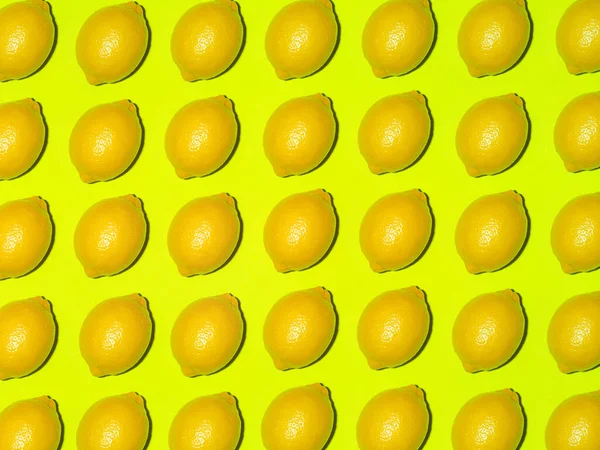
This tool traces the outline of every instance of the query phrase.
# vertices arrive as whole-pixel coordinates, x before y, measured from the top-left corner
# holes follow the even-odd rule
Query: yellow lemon
[[[222,194],[198,198],[189,202],[181,208],[172,220],[168,233],[168,244],[169,252],[181,275],[186,276],[211,273],[226,264],[232,256],[238,244],[240,237],[241,223],[234,198],[222,192]]]
[[[322,93],[290,100],[278,107],[268,120],[263,135],[263,143],[265,154],[271,163],[276,174],[281,177],[304,174],[318,167],[325,159],[332,149],[337,134],[337,126],[330,100]]]
[[[560,370],[564,373],[569,373],[590,370],[600,364],[600,291],[572,297],[561,305],[554,314],[549,324],[547,336],[549,350],[556,361]]]
[[[359,416],[356,434],[359,450],[417,450],[421,448],[429,430],[430,416],[428,408],[424,398],[424,391],[416,386],[412,385],[400,388],[383,391],[372,398],[365,406]]]
[[[524,415],[518,394],[509,388],[499,391],[484,393],[476,396],[468,401],[457,414],[452,429],[452,444],[454,450],[516,450],[521,442],[524,431]]]
[[[526,7],[525,0],[483,0],[474,6],[467,14],[461,24],[458,35],[458,50],[471,75],[475,77],[479,77],[500,74],[512,68],[519,60],[525,52],[531,36],[531,23]]]
[[[186,105],[177,112],[169,124],[165,137],[165,147],[167,156],[179,177],[183,179],[194,177],[201,177],[211,174],[223,166],[231,156],[238,138],[238,124],[231,100],[222,95],[192,102]]]
[[[545,441],[547,450],[595,450],[600,448],[600,391],[597,391],[573,396],[562,402],[553,412],[546,426]]]
[[[143,8],[135,2],[130,2],[121,4],[104,7],[92,14],[84,23],[78,34],[76,44],[76,52],[77,60],[89,83],[93,85],[118,82],[132,74],[140,65],[147,50],[149,38],[149,34]]]
[[[465,114],[459,124],[456,134],[456,146],[458,154],[470,176],[477,177],[484,175],[494,175],[507,169],[514,164],[524,149],[528,138],[529,130],[529,124],[523,104],[523,100],[515,94],[509,94],[485,99],[472,106]]]
[[[274,68],[277,76],[283,80],[307,77],[322,68],[332,56],[338,40],[338,24],[333,8],[333,3],[329,0],[297,0],[287,5],[278,12],[272,20],[266,32],[265,45],[267,57]]]
[[[92,309],[84,321],[80,331],[79,340],[80,351],[94,376],[118,375],[134,367],[141,359],[147,350],[151,340],[153,326],[148,307],[147,300],[139,294],[133,294],[126,296],[109,299],[102,302]]]
[[[273,262],[277,271],[283,272],[303,270],[313,266],[322,260],[331,247],[337,230],[337,220],[330,194],[322,190],[315,190],[289,196],[277,204],[268,216],[264,229],[264,245],[266,250]]]
[[[282,370],[302,368],[318,360],[325,352],[331,344],[334,336],[337,320],[330,293],[322,287],[289,293],[274,304],[266,317],[263,329],[263,339],[265,346],[277,369]]]
[[[373,204],[365,214],[360,229],[360,246],[373,271],[380,273],[387,271],[399,270],[413,263],[424,251],[431,238],[433,223],[431,212],[426,195],[422,191],[414,190],[391,194],[383,197]]]
[[[563,15],[558,25],[556,33],[556,43],[558,51],[569,72],[573,74],[590,73],[600,70],[600,0],[577,0],[570,5]]]
[[[182,407],[175,417],[171,425],[169,433],[169,450],[236,450],[241,437],[242,425],[240,415],[235,397],[228,393],[223,392],[218,394],[199,397],[191,401]]]
[[[4,450],[58,450],[61,442],[62,428],[55,401],[46,396],[16,402],[10,405],[0,413],[0,447]]]
[[[374,75],[380,78],[403,75],[411,71],[420,65],[431,50],[435,34],[435,25],[429,0],[388,0],[376,9],[366,23],[362,36],[362,44],[363,54],[372,68]]]
[[[564,272],[568,274],[590,271],[600,267],[600,192],[577,197],[569,202],[560,210],[555,219],[551,231],[551,243],[553,251],[560,263]]]
[[[146,444],[149,438],[149,421],[143,397],[135,393],[131,393],[108,397],[97,402],[88,409],[81,420],[77,432],[77,450],[142,450],[146,448]]]
[[[280,394],[271,402],[264,415],[262,422],[262,441],[266,450],[319,450],[324,448],[333,431],[334,417],[334,412],[328,388],[321,384],[313,384],[287,390]]]
[[[48,210],[48,204],[38,196],[25,199],[10,201],[0,205],[0,280],[8,278],[15,278],[28,274],[40,265],[48,253],[53,238],[53,225]]]
[[[224,72],[233,64],[241,49],[244,36],[244,30],[238,4],[232,0],[215,0],[200,3],[187,10],[177,23],[171,36],[171,53],[174,61],[178,67],[184,80],[189,81],[204,80],[216,77]]]
[[[88,276],[92,278],[115,275],[129,268],[139,257],[145,244],[147,233],[147,224],[141,201],[132,195],[118,197],[102,200],[89,208],[83,215],[77,225],[74,236],[74,246],[76,255]]]
[[[191,303],[183,310],[175,321],[171,334],[171,350],[184,375],[188,377],[212,374],[222,369],[231,362],[239,350],[244,333],[244,323],[237,299],[229,293],[217,296],[204,298]]]
[[[55,41],[55,27],[48,2],[41,0],[26,0],[9,4],[0,10],[0,82],[24,78],[39,70],[49,57]]]

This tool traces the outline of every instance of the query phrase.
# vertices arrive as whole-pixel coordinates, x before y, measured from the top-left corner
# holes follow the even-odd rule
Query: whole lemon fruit
[[[266,32],[265,47],[267,57],[275,70],[277,77],[283,80],[307,77],[322,68],[332,56],[338,40],[338,24],[333,8],[333,3],[329,0],[298,0],[289,4],[280,10],[272,20]]]
[[[24,99],[19,101],[0,104],[0,181],[12,179],[22,175],[31,169],[40,156],[45,144],[46,136],[46,127],[41,112],[40,104],[32,99]]]
[[[165,137],[165,147],[167,156],[174,168],[178,177],[183,179],[206,176],[216,171],[226,163],[232,154],[238,138],[238,124],[231,100],[224,96],[217,96],[210,98],[193,101],[182,108],[175,114],[167,129]]]
[[[395,367],[405,364],[414,358],[422,348],[429,334],[431,318],[424,292],[415,286],[386,292],[373,299],[366,307],[358,320],[357,337],[359,348],[366,358],[370,367],[376,370]]]
[[[500,173],[513,165],[525,148],[529,133],[529,122],[523,104],[523,100],[515,94],[508,94],[503,96],[488,98],[478,102],[469,109],[460,121],[456,134],[456,145],[458,156],[462,161],[469,175],[476,177]]]
[[[423,390],[414,385],[383,391],[372,398],[365,406],[360,414],[357,425],[356,436],[359,450],[417,450],[421,448],[426,438],[429,429],[430,415]]]
[[[205,80],[219,76],[232,65],[240,52],[244,38],[244,29],[237,2],[230,0],[214,0],[200,3],[187,10],[177,23],[173,31],[171,39],[171,54],[185,81]]]
[[[371,67],[375,76],[380,78],[403,75],[413,70],[422,63],[432,48],[435,34],[435,25],[429,0],[388,0],[376,9],[369,18],[364,28],[362,36],[362,45],[363,53]]]
[[[24,78],[39,70],[49,57],[54,45],[56,31],[49,4],[42,0],[26,0],[9,4],[0,10],[0,82]]]
[[[263,340],[266,348],[273,360],[275,367],[280,370],[297,369],[310,365],[319,359],[331,345],[334,337],[337,323],[337,318],[329,291],[321,287],[293,292],[278,300],[268,313],[263,326]]]
[[[334,412],[328,388],[319,383],[290,389],[278,395],[271,403],[264,414],[262,422],[262,440],[264,447],[268,450],[288,450],[292,449],[313,450],[323,449],[328,441],[333,431],[334,419]]]
[[[140,255],[145,244],[147,233],[147,223],[140,199],[132,195],[127,195],[103,200],[90,207],[82,216],[77,225],[74,236],[74,245],[76,256],[82,265],[87,276],[92,278],[115,275],[122,272],[134,264]]]
[[[546,450],[595,450],[600,448],[600,391],[597,391],[573,396],[564,401],[555,409],[547,423],[545,435]]]
[[[244,321],[239,306],[239,301],[230,293],[201,299],[190,304],[180,313],[173,326],[171,334],[171,348],[173,355],[179,364],[184,375],[188,377],[194,377],[200,375],[208,375],[219,371],[229,364],[237,353],[241,345],[244,333]]]
[[[169,433],[169,449],[174,450],[236,450],[241,437],[242,427],[240,415],[235,397],[226,392],[196,398],[181,408],[173,420]]]
[[[169,252],[181,275],[188,276],[211,273],[226,264],[232,256],[240,240],[241,224],[239,215],[236,205],[235,199],[227,194],[223,193],[216,195],[198,198],[189,202],[181,208],[172,220],[168,233],[168,244]]]
[[[471,75],[475,77],[480,77],[500,74],[515,66],[526,50],[531,34],[531,23],[526,7],[525,0],[483,0],[474,6],[467,14],[461,23],[458,35],[458,50]]]
[[[590,370],[600,365],[600,291],[573,296],[561,305],[553,315],[548,328],[547,339],[550,352],[556,361],[561,372],[568,373]]]
[[[380,273],[402,269],[416,261],[424,251],[431,238],[433,225],[433,220],[427,197],[423,192],[414,189],[406,192],[390,194],[381,198],[371,206],[364,216],[360,229],[360,246],[373,271]]]
[[[454,450],[516,450],[521,442],[524,431],[524,415],[518,394],[509,388],[497,391],[480,394],[469,400],[456,415],[452,429],[452,444]]]
[[[558,213],[553,223],[551,231],[551,243],[553,252],[559,261],[564,272],[568,274],[590,271],[600,267],[600,192],[577,197],[567,203]]]
[[[104,7],[92,14],[83,24],[77,37],[76,46],[76,54],[78,63],[90,84],[95,85],[118,82],[132,74],[140,65],[147,50],[149,39],[149,34],[143,8],[135,2],[130,2]]]
[[[572,74],[591,73],[600,70],[600,0],[577,0],[567,8],[559,22],[556,33],[556,43],[559,54],[566,65],[568,71]]]
[[[278,107],[268,120],[263,135],[263,145],[265,153],[271,163],[276,174],[282,177],[293,175],[301,175],[311,171],[319,166],[325,159],[333,147],[337,131],[337,125],[329,98],[322,94],[315,94],[309,96],[301,97],[290,100]]]
[[[148,307],[147,300],[139,294],[131,294],[131,295],[109,299],[102,302],[92,309],[82,324],[79,337],[79,345],[82,356],[87,363],[93,375],[99,377],[110,375],[117,375],[127,371],[133,367],[140,361],[150,345],[153,330],[153,326]]]
[[[8,278],[16,278],[28,274],[40,265],[49,251],[53,236],[53,225],[48,210],[48,204],[38,196],[24,199],[12,201],[0,205],[0,280]]]

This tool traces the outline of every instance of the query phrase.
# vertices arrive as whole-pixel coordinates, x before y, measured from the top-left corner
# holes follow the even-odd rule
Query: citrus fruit
[[[546,426],[545,441],[547,450],[595,450],[600,448],[600,391],[597,391],[573,396],[562,402],[553,412]]]
[[[556,33],[556,43],[559,54],[563,60],[569,72],[573,74],[590,73],[600,70],[600,0],[576,0],[568,7],[559,22]]]
[[[360,246],[373,271],[380,273],[387,271],[399,270],[415,262],[424,251],[431,238],[433,225],[431,212],[426,195],[422,191],[414,190],[391,194],[383,197],[373,204],[365,214],[360,229]]]
[[[415,286],[386,292],[376,297],[368,304],[361,315],[358,323],[357,338],[360,349],[372,369],[379,369],[395,367],[405,364],[414,358],[424,345],[430,330],[430,323],[431,319],[424,292]]]
[[[184,375],[188,377],[212,374],[222,369],[229,364],[237,353],[241,345],[244,332],[244,323],[237,299],[230,293],[198,300],[190,304],[180,313],[173,326],[171,334],[171,350]]]

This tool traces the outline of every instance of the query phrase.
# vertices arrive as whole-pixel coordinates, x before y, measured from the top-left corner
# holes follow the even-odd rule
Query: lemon
[[[0,205],[0,279],[20,277],[29,273],[40,265],[49,251],[53,236],[53,225],[48,210],[48,204],[38,196],[24,199],[12,201]]]
[[[294,292],[285,296],[275,303],[266,317],[263,329],[263,339],[265,346],[277,369],[282,370],[302,368],[318,360],[325,352],[331,344],[334,336],[337,323],[337,318],[333,305],[331,295],[326,289],[320,287],[311,289]]]
[[[167,157],[175,169],[177,176],[183,179],[194,177],[201,177],[211,174],[223,166],[231,156],[238,138],[238,124],[231,100],[222,95],[192,102],[186,105],[177,112],[169,124],[165,137],[165,146]]]
[[[228,393],[223,392],[218,394],[199,397],[191,401],[182,407],[173,420],[169,433],[169,450],[236,450],[241,437],[242,425],[240,415],[235,397]]]
[[[600,391],[597,391],[573,396],[561,403],[553,412],[546,426],[545,441],[547,450],[595,450],[600,448]]]
[[[118,375],[134,367],[141,359],[147,350],[151,340],[153,326],[146,299],[139,294],[132,294],[127,296],[114,298],[101,302],[88,314],[81,327],[79,338],[80,351],[94,376]]]
[[[417,68],[424,60],[432,48],[435,34],[435,25],[429,0],[388,0],[376,9],[366,23],[362,36],[362,44],[363,54],[372,68],[374,75],[380,78],[403,75]]]
[[[148,414],[146,410],[144,398],[136,393],[130,393],[108,397],[100,400],[90,407],[81,420],[77,432],[77,450],[142,450],[146,448],[146,444],[149,438],[149,423]]]
[[[516,450],[521,442],[524,431],[524,415],[518,394],[510,389],[506,389],[498,391],[485,393],[476,396],[468,401],[457,414],[452,429],[452,444],[454,450]]]
[[[244,30],[238,4],[232,0],[215,0],[200,3],[187,10],[177,23],[173,31],[171,39],[171,53],[174,61],[178,67],[184,80],[189,81],[204,80],[216,77],[226,71],[234,62],[240,52],[244,38]]]
[[[329,0],[297,0],[289,4],[280,10],[272,20],[266,32],[265,47],[267,57],[274,68],[277,76],[283,80],[307,77],[322,68],[332,56],[338,40],[338,24],[333,8],[333,3]]]
[[[423,390],[414,385],[383,391],[372,398],[365,406],[359,416],[356,433],[359,450],[416,450],[420,449],[427,436],[430,422],[430,414],[424,398]]]
[[[76,46],[76,54],[78,63],[90,84],[95,85],[118,82],[132,74],[140,65],[147,50],[149,39],[149,34],[143,8],[134,2],[120,4],[104,7],[92,14],[83,24],[77,37]]]
[[[55,401],[46,396],[26,400],[18,401],[10,405],[0,413],[0,447],[4,450],[58,450],[61,442],[62,428]]]
[[[401,269],[415,262],[424,251],[431,238],[433,225],[431,212],[426,195],[417,189],[398,193],[390,194],[381,198],[371,206],[364,216],[360,229],[360,246],[373,271],[380,273],[387,271]]]
[[[523,100],[515,94],[508,94],[503,96],[488,98],[480,101],[471,107],[464,115],[459,124],[456,135],[456,146],[458,155],[464,164],[469,175],[476,177],[500,173],[513,165],[525,148],[529,132],[529,124],[523,104]]]
[[[374,299],[366,306],[359,320],[357,330],[357,342],[371,369],[379,369],[396,367],[407,363],[415,357],[424,345],[430,330],[430,323],[431,319],[424,292],[415,286],[407,288],[385,292]]]
[[[319,450],[324,448],[333,431],[334,419],[334,412],[328,388],[321,384],[313,384],[305,386],[293,388],[283,392],[276,397],[267,408],[262,421],[262,441],[266,450]]]
[[[524,0],[483,0],[474,6],[467,14],[461,23],[458,35],[458,48],[460,56],[466,64],[470,74],[475,77],[479,77],[500,74],[515,66],[526,50],[531,34],[531,24]]]
[[[82,265],[87,276],[93,278],[118,274],[133,265],[141,253],[145,244],[147,233],[147,223],[140,199],[132,195],[128,195],[103,200],[90,207],[82,216],[75,230],[74,239],[74,245],[76,256]]]
[[[600,70],[600,2],[596,0],[576,0],[568,7],[559,22],[556,33],[556,43],[558,52],[564,61],[569,72],[573,74],[590,73]]]
[[[263,135],[263,144],[266,156],[271,163],[276,174],[282,177],[305,174],[318,167],[325,159],[333,147],[337,131],[337,126],[330,99],[321,93],[290,100],[278,107],[268,120]]]
[[[181,275],[186,276],[211,273],[226,264],[232,256],[238,244],[240,237],[241,223],[234,198],[222,192],[222,194],[198,198],[189,202],[181,208],[172,220],[168,233],[168,244],[169,252]]]
[[[241,345],[244,332],[244,323],[237,299],[229,293],[201,299],[190,304],[180,313],[173,326],[171,334],[171,350],[184,375],[188,377],[211,374],[221,370],[230,363],[237,353]]]

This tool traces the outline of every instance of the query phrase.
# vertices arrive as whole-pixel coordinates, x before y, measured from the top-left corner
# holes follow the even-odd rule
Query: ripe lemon
[[[226,71],[233,63],[240,52],[244,36],[244,30],[238,4],[232,0],[215,0],[200,3],[187,10],[177,23],[173,31],[171,39],[171,53],[174,61],[178,67],[184,80],[189,81],[204,80],[216,77]]]
[[[62,433],[62,426],[58,415],[56,402],[46,396],[26,400],[18,401],[10,405],[0,413],[0,447],[4,450],[59,450]]]
[[[189,202],[181,208],[172,220],[168,233],[168,244],[169,252],[181,275],[186,276],[211,273],[226,264],[233,254],[240,238],[241,223],[234,198],[222,192],[222,194],[198,198]]]
[[[404,364],[413,359],[424,345],[430,330],[430,315],[424,292],[415,286],[404,289],[389,291],[379,295],[368,304],[361,315],[358,323],[357,338],[360,349],[372,369],[379,369],[396,367]]]
[[[0,82],[24,78],[38,71],[49,57],[55,41],[55,27],[48,2],[41,0],[26,0],[9,4],[0,10]]]
[[[417,450],[421,448],[429,429],[430,417],[423,390],[413,385],[383,391],[372,398],[364,407],[359,417],[357,425],[357,442],[360,450]]]
[[[332,55],[338,40],[338,25],[333,8],[333,3],[329,0],[298,0],[289,4],[280,10],[271,21],[266,33],[265,43],[266,55],[275,70],[277,77],[283,80],[306,77],[313,74],[324,66]]]
[[[337,131],[337,126],[330,99],[321,93],[290,100],[278,107],[268,120],[263,135],[263,144],[266,155],[278,176],[300,175],[311,171],[319,166],[331,151],[334,143]]]
[[[551,235],[551,243],[553,251],[559,261],[564,272],[568,274],[590,271],[600,267],[600,192],[579,196],[567,203],[558,213],[552,226]]]
[[[391,194],[383,197],[373,204],[365,214],[360,229],[360,246],[373,271],[380,273],[387,271],[401,269],[413,263],[424,251],[431,238],[433,224],[431,212],[426,195],[422,191],[414,190]]]
[[[524,430],[524,415],[518,394],[509,388],[499,391],[484,393],[476,396],[468,401],[457,414],[452,429],[452,444],[454,450],[516,450],[521,442]]]
[[[153,326],[148,307],[147,300],[139,294],[132,294],[127,296],[114,298],[101,302],[90,312],[84,321],[80,331],[79,340],[80,351],[94,376],[118,375],[134,367],[141,359],[147,350],[151,340]]]
[[[25,199],[10,201],[0,205],[0,280],[19,277],[29,273],[39,266],[49,251],[53,234],[53,225],[48,210],[48,204],[38,196]]]
[[[508,94],[502,96],[485,99],[472,106],[465,114],[459,124],[456,135],[456,146],[459,157],[465,166],[468,174],[474,177],[497,174],[511,167],[525,148],[529,132],[529,124],[523,104],[523,100],[515,94]]]
[[[595,450],[600,448],[600,391],[587,393],[576,395],[562,402],[553,412],[547,424],[545,436],[546,450]]]
[[[337,320],[332,301],[331,295],[325,288],[319,287],[288,294],[275,303],[266,317],[263,329],[263,339],[265,346],[277,369],[282,370],[301,368],[311,364],[320,358],[331,344],[334,336]]]
[[[165,146],[167,157],[175,169],[177,176],[183,179],[194,177],[201,177],[211,174],[223,166],[231,156],[238,138],[238,124],[231,100],[222,95],[192,102],[186,105],[177,112],[169,124],[165,137]]]
[[[282,272],[303,270],[313,266],[323,259],[333,243],[337,228],[337,221],[330,194],[322,190],[315,190],[289,196],[277,204],[268,216],[264,229],[264,247],[272,260],[277,271]]]
[[[108,397],[97,402],[88,409],[81,420],[77,432],[77,450],[142,450],[146,448],[146,444],[149,438],[149,421],[143,397],[135,393],[131,393]]]
[[[100,9],[91,15],[84,23],[78,34],[76,44],[76,54],[78,63],[90,84],[95,85],[118,82],[132,74],[140,66],[148,46],[149,34],[143,8],[134,1],[122,4],[109,6]]]
[[[559,53],[571,74],[591,73],[600,70],[600,0],[577,0],[570,5],[563,15],[558,25],[556,33],[556,44]]]
[[[471,75],[475,77],[479,77],[500,74],[510,69],[517,63],[524,53],[531,37],[531,24],[524,0],[483,0],[474,6],[467,14],[461,24],[458,36],[458,50]]]
[[[363,54],[371,66],[375,76],[380,78],[403,75],[413,70],[423,62],[432,47],[435,34],[435,25],[429,0],[389,0],[375,10],[366,23],[362,36],[362,44]]]
[[[238,444],[241,436],[242,426],[240,415],[235,397],[228,393],[223,392],[218,394],[199,397],[191,401],[182,407],[175,417],[171,425],[169,433],[169,444],[170,450],[234,450],[238,448]]]
[[[89,208],[83,215],[77,225],[74,236],[74,245],[76,256],[82,265],[87,276],[92,278],[115,275],[127,269],[134,263],[141,253],[145,244],[147,232],[147,223],[140,199],[132,195],[118,197],[102,200]]]
[[[333,432],[334,412],[331,401],[329,391],[324,385],[319,383],[290,389],[280,394],[271,402],[264,415],[262,422],[262,442],[267,450],[284,450],[288,449],[317,450],[323,449]]]
[[[231,362],[240,347],[244,333],[244,323],[237,299],[229,293],[217,296],[205,298],[196,301],[187,306],[180,314],[174,324],[171,335],[171,350],[184,375],[188,377],[212,374],[222,369]]]
[[[549,324],[547,337],[549,349],[559,368],[564,373],[569,373],[590,370],[600,364],[600,291],[575,296],[563,303],[554,314]]]

